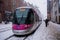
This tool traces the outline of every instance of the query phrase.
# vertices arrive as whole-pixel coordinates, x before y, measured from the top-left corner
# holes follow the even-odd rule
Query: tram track
[[[23,35],[13,35],[15,34],[12,35],[5,39],[3,40],[13,40],[17,39],[18,40],[22,40],[20,39],[25,40],[31,35],[25,35],[27,36]],[[14,38],[15,38],[16,39],[14,39]]]
[[[4,28],[0,29],[0,33],[5,32],[11,30],[11,28],[9,26],[8,28]]]
[[[16,39],[12,39],[15,38],[21,40],[18,38],[22,38],[22,40],[24,40],[28,38],[29,36],[33,34],[32,32],[31,34],[25,35],[14,35],[14,34],[3,40],[10,40],[10,39],[14,40]]]
[[[33,35],[37,29],[38,29],[41,24],[41,22],[36,29],[31,33],[27,35],[14,35],[14,34],[5,39],[6,40],[8,40],[14,37],[19,37],[22,38],[20,37],[24,38],[21,40],[24,40],[28,38],[30,36],[28,35]]]

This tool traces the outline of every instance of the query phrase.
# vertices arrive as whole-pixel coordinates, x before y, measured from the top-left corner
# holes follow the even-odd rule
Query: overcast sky
[[[47,17],[47,0],[25,0],[25,1],[30,3],[31,4],[38,6],[40,11],[43,16],[42,15],[43,19],[46,19]]]

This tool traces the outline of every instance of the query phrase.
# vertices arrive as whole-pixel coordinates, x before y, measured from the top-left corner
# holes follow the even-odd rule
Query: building
[[[10,12],[14,11],[15,8],[19,7],[24,5],[24,0],[1,0],[3,1],[5,6],[4,5],[4,10],[7,11],[12,11]]]
[[[12,12],[13,13],[16,8],[22,6],[26,6],[26,2],[25,4],[24,0],[0,0],[0,12],[2,15],[2,20],[6,20],[3,18],[5,17],[5,13],[9,12],[10,14]]]
[[[51,1],[49,0],[47,0],[47,19],[51,20]]]
[[[26,6],[30,6],[34,8],[35,7],[31,4],[27,3],[23,0],[0,0],[0,7],[1,5],[0,9],[1,7],[0,11],[2,15],[2,20],[5,20],[5,16],[6,18],[5,14],[9,13],[13,13],[14,11],[17,7]],[[0,19],[1,19],[1,18],[0,17]]]
[[[51,21],[55,22],[56,23],[60,23],[60,5],[59,7],[60,3],[60,0],[51,0],[51,6],[52,4],[51,9]]]
[[[4,13],[3,15],[4,11],[4,4],[2,0],[0,0],[0,23],[1,23],[4,16]]]

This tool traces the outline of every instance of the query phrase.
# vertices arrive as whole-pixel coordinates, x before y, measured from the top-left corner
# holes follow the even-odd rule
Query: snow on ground
[[[40,26],[32,36],[28,37],[28,39],[26,40],[30,39],[31,40],[57,40],[55,32],[55,30],[53,30],[53,26],[52,25],[54,24],[51,25],[52,21],[50,24],[50,21],[48,27],[45,26],[45,24],[44,20]],[[51,26],[52,28],[52,29],[51,31]],[[53,33],[53,31],[54,31],[54,32]]]
[[[50,21],[48,27],[45,26],[45,22],[43,20],[42,23],[40,26],[33,35],[30,35],[29,38],[28,36],[26,40],[60,40],[60,25],[54,23]],[[0,33],[0,38],[1,40],[7,38],[9,36],[13,35],[13,34],[12,30],[8,30],[8,31]],[[5,25],[6,27],[7,25],[6,30],[8,26],[12,27],[11,26],[11,23],[10,25],[8,24],[0,24],[0,26],[5,27],[3,26]],[[16,38],[20,40],[22,39],[18,38]],[[15,37],[13,37],[13,40],[14,40]],[[0,27],[0,28],[1,28],[2,27]]]
[[[49,23],[52,28],[53,26],[53,30],[54,28],[56,32],[59,33],[60,33],[60,25],[52,22],[50,21]]]
[[[49,31],[50,30],[49,34],[53,35],[56,39],[57,37],[57,40],[60,40],[60,25],[52,22],[50,20],[48,27]],[[50,32],[51,32],[51,33],[50,34]]]
[[[59,36],[56,34],[58,34],[60,30],[58,30],[60,27],[59,25],[52,22],[49,22],[48,28],[47,26],[46,28],[45,23],[44,20],[40,26],[32,36],[28,37],[28,39],[33,40],[59,40]],[[57,26],[57,27],[56,28],[56,26]],[[57,36],[58,36],[58,37],[57,38]]]
[[[8,24],[0,23],[0,32],[5,32],[3,31],[11,30],[12,26],[12,23],[10,21]]]

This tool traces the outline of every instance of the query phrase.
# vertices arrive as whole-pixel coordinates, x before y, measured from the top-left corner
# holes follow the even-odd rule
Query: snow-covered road
[[[39,27],[35,32],[34,34],[27,37],[25,40],[59,40],[57,39],[57,35],[56,35],[60,30],[59,30],[60,26],[58,28],[56,27],[57,26],[57,24],[51,22],[50,21],[48,27],[45,26],[45,22],[43,20],[42,23]],[[9,30],[6,30],[5,32],[4,30],[1,30],[4,31],[4,32],[2,32],[0,31],[0,40],[5,40],[6,38],[10,37],[9,40],[23,40],[25,37],[16,37],[16,36],[14,36],[14,33],[12,32],[12,29],[11,29],[11,24],[6,24],[6,25],[4,24],[5,26],[7,26],[6,29],[9,29]],[[0,24],[2,28],[5,28],[5,27],[2,27],[2,24]],[[10,26],[8,27],[8,26]],[[0,28],[1,29],[1,28]],[[10,29],[9,28],[10,28]],[[13,35],[13,36],[12,36]],[[11,37],[10,37],[11,36]]]

